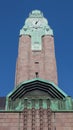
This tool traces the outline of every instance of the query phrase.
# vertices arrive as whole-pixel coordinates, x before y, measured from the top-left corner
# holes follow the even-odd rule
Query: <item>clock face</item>
[[[27,18],[25,22],[25,25],[29,26],[27,27],[32,27],[36,28],[48,26],[48,23],[46,19],[44,18],[39,18],[35,17],[37,18]]]
[[[41,25],[41,23],[39,19],[33,19],[32,23],[33,25],[33,26],[37,27]]]

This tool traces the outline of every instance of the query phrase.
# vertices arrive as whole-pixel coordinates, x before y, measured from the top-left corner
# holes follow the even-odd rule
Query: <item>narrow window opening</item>
[[[39,64],[40,63],[36,61],[35,64]]]
[[[35,72],[36,78],[40,77],[39,76],[38,72]]]

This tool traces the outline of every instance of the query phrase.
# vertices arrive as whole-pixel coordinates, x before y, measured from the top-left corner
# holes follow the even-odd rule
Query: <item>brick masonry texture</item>
[[[0,130],[23,130],[23,122],[24,124],[23,119],[23,113],[19,112],[18,113],[16,112],[10,112],[12,113],[8,112],[0,112]],[[51,130],[73,130],[73,112],[68,112],[70,113],[66,112],[52,112],[51,125]],[[43,130],[48,130],[48,122],[47,111],[45,110],[43,110],[43,112],[41,116],[40,117],[39,110],[35,110],[35,115],[34,122],[32,121],[33,119],[32,114],[32,110],[28,110],[27,121],[26,119],[27,130],[32,130],[32,124],[35,129],[36,130],[40,130],[40,126],[41,125],[42,127],[41,128],[43,128]],[[41,121],[42,119],[42,123]]]
[[[40,78],[44,79],[54,82],[56,84],[58,83],[57,78],[57,74],[56,61],[55,57],[54,44],[54,38],[51,36],[46,36],[42,37],[42,50],[40,51],[32,51],[31,48],[31,37],[22,35],[19,40],[19,44],[18,55],[16,66],[16,73],[15,82],[16,86],[21,82],[32,79],[36,77],[36,72],[38,72],[39,79]]]

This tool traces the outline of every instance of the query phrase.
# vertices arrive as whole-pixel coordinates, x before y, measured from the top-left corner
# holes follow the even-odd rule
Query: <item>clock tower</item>
[[[54,42],[54,38],[53,31],[48,24],[48,20],[44,17],[42,12],[38,10],[35,10],[30,13],[28,18],[25,21],[24,25],[20,31],[19,38],[18,56],[17,58],[16,67],[15,86],[12,92],[8,94],[6,98],[6,102],[5,111],[1,111],[0,114],[0,126],[1,130],[67,130],[72,130],[73,128],[73,99],[58,87],[56,63],[55,55]],[[4,121],[5,123],[2,122]]]
[[[54,40],[53,31],[48,24],[48,22],[46,18],[45,19],[42,12],[38,10],[35,10],[30,13],[28,18],[25,20],[25,24],[24,25],[20,31],[19,46],[17,62],[16,69],[16,86],[20,83],[27,80],[33,79],[37,77],[48,80],[55,83],[56,84],[58,84],[57,77],[56,61],[55,57],[54,46]]]

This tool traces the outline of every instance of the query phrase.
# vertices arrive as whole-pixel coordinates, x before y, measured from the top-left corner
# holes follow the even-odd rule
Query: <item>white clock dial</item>
[[[40,23],[39,19],[34,19],[32,22],[34,26],[39,26],[40,24]]]

